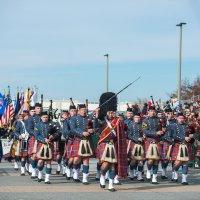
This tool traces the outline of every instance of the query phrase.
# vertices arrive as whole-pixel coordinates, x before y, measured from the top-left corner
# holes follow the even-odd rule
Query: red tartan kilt
[[[161,160],[168,160],[166,158],[170,145],[170,143],[166,142],[164,142],[160,144],[161,148],[161,155],[160,153],[161,157]]]
[[[146,154],[151,143],[151,141],[147,140],[146,140],[144,144],[145,158],[146,156]],[[162,148],[162,146],[159,142],[157,145],[159,156],[161,156]]]
[[[72,141],[68,141],[67,145],[66,143],[65,146],[65,156],[64,154],[65,159],[73,158],[75,157],[79,157],[78,153],[79,149],[80,139],[77,139],[76,137],[76,139]]]
[[[106,143],[102,143],[104,142],[100,143],[97,147],[96,152],[96,157],[97,159],[101,159],[103,155],[106,145]],[[116,150],[116,146],[115,144],[115,148]],[[117,154],[117,151],[116,152]]]
[[[172,148],[171,159],[172,161],[176,161],[177,160],[178,152],[179,152],[179,148],[180,144],[176,143],[175,143]],[[192,153],[192,149],[191,145],[187,145],[188,150],[189,160],[191,160]]]
[[[101,143],[97,146],[96,153],[96,158],[101,159],[106,146],[106,143]]]
[[[53,144],[53,160],[56,161],[57,161],[57,156],[60,156],[61,154],[60,149],[60,145],[58,141],[54,141]]]
[[[37,144],[36,158],[36,160],[40,160],[39,159],[37,156],[37,154],[40,150],[43,144],[44,143],[42,143],[38,141]],[[53,155],[52,156],[53,158],[52,159],[53,161],[54,155],[54,148],[53,144],[49,144],[50,148],[51,148],[52,152]]]
[[[33,136],[31,136],[28,141],[28,156],[31,156],[33,154],[33,150],[35,141],[35,137]]]

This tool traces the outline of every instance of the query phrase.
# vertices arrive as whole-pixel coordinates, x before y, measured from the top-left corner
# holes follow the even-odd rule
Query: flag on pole
[[[24,105],[23,110],[29,110],[30,104],[30,99],[32,95],[32,92],[30,88],[28,88],[25,93],[24,98]]]
[[[37,103],[37,90],[35,86],[34,89],[32,92],[32,94],[30,98],[30,106],[35,106],[35,103]]]
[[[5,96],[0,93],[0,119],[2,115],[3,115],[7,105],[7,102]]]
[[[10,94],[10,89],[8,86],[8,93],[6,97],[7,104],[3,114],[0,120],[0,126],[5,125],[11,125],[11,122],[14,116],[14,108]]]
[[[15,115],[17,115],[20,109],[20,95],[18,91],[17,94],[15,102],[15,113],[14,111]]]

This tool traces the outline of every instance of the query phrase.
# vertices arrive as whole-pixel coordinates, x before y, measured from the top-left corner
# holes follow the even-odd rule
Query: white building
[[[70,100],[53,100],[53,106],[52,104],[53,109],[58,109],[58,111],[63,110],[68,110],[70,105]],[[122,102],[118,103],[118,111],[122,112],[126,111],[127,107],[127,104],[125,102]],[[89,111],[94,110],[99,106],[98,102],[89,102],[88,107]],[[43,105],[44,109],[48,109],[50,105],[50,101],[45,100],[43,103]],[[74,103],[77,107],[77,104],[83,103],[84,102],[79,102],[75,100],[74,99]],[[133,102],[128,102],[130,106],[135,103]]]

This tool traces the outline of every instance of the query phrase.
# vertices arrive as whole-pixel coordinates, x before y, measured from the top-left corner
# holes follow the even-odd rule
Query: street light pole
[[[109,54],[105,54],[104,56],[106,57],[106,92],[110,91],[109,90]]]
[[[181,83],[182,77],[181,79],[182,69],[182,29],[183,25],[186,25],[186,23],[182,22],[178,24],[175,26],[180,27],[180,33],[179,48],[179,59],[178,74],[178,96],[177,94],[179,103],[180,105],[181,97]]]

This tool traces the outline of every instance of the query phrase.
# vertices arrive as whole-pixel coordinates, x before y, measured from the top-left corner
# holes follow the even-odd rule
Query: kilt
[[[145,158],[148,159],[147,157],[147,153],[149,149],[150,145],[152,142],[152,141],[147,139],[144,144]],[[158,155],[161,156],[162,149],[162,145],[159,144],[161,143],[155,143],[157,146],[158,151]]]
[[[28,156],[32,156],[31,155],[36,153],[35,149],[36,150],[35,148],[34,150],[35,142],[35,137],[33,136],[31,136],[28,141]]]
[[[96,152],[96,158],[101,159],[106,146],[106,143],[102,143],[104,142],[100,143],[97,147]]]
[[[24,157],[28,156],[28,151],[26,150],[22,150],[21,147],[21,141],[17,140],[14,140],[12,145],[11,148],[11,153],[10,153],[13,158],[16,157]]]
[[[56,161],[57,161],[57,156],[60,156],[61,155],[60,148],[60,143],[58,141],[54,141],[53,144],[53,160]]]
[[[64,160],[68,160],[70,158],[68,154],[69,150],[70,151],[72,143],[71,141],[67,141],[69,142],[65,143],[64,150],[63,158]]]
[[[175,143],[172,148],[171,159],[173,161],[174,161],[178,160],[179,148],[181,144],[179,143]],[[189,160],[191,160],[192,150],[191,145],[186,145],[188,149],[188,152]]]
[[[44,160],[44,161],[48,159],[46,159],[41,159],[42,158],[38,157],[38,154],[41,149],[43,145],[44,144],[38,141],[37,144],[36,156],[36,160],[40,160],[38,159]],[[54,145],[53,144],[49,144],[50,150],[51,148],[52,155],[52,159],[49,159],[47,160],[53,160],[53,154],[54,150],[52,149],[54,149]]]
[[[159,143],[161,149],[160,156],[162,158],[160,159],[164,161],[172,159],[169,157],[171,157],[172,147],[170,143],[166,141],[162,142],[160,142],[160,145]]]
[[[138,149],[138,144],[132,141],[131,141],[129,146],[130,146],[127,150],[128,158],[130,159],[134,159],[140,161],[140,160],[144,160],[145,156],[144,158],[144,146],[143,144],[139,144],[139,148]],[[140,151],[142,151],[140,154],[137,150],[140,148]]]
[[[65,143],[65,154],[64,152],[65,156],[64,154],[65,159],[73,158],[75,157],[79,157],[78,151],[79,152],[80,139],[77,138],[73,140],[69,140],[67,143],[66,145]]]
[[[108,144],[103,142],[101,143],[97,146],[96,152],[96,156],[100,161],[103,156],[104,152],[104,151],[106,147],[106,144]],[[115,147],[115,151],[116,149],[116,144],[114,145]]]

